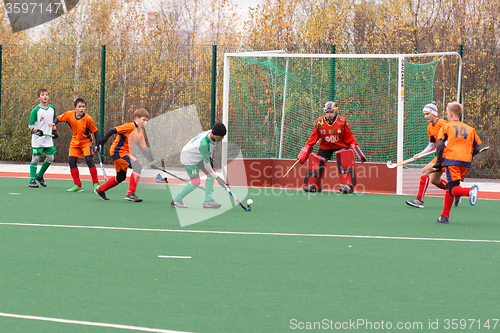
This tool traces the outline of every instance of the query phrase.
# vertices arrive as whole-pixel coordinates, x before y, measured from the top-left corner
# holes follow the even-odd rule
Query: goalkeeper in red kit
[[[304,183],[304,191],[311,192],[322,192],[322,180],[324,176],[324,165],[326,161],[330,160],[335,151],[339,172],[339,176],[341,184],[339,191],[343,193],[352,193],[356,184],[355,166],[353,150],[361,162],[366,162],[366,158],[361,149],[345,118],[337,114],[338,108],[336,102],[330,101],[325,104],[323,109],[324,115],[316,120],[313,132],[306,144],[298,155],[297,160],[302,164],[308,160],[308,168]],[[321,140],[318,153],[317,155],[312,153],[313,148],[319,140]]]

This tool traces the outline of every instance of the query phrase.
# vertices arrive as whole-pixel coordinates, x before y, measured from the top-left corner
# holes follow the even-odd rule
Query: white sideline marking
[[[105,323],[93,322],[85,321],[71,320],[56,318],[45,317],[25,315],[13,314],[0,312],[0,316],[5,317],[36,320],[53,322],[71,324],[102,327],[114,328],[131,330],[138,331],[148,332],[165,333],[187,333],[189,332],[175,331],[162,329],[158,329],[142,327],[124,325]]]
[[[191,256],[167,256],[159,255],[158,258],[169,258],[184,259],[191,259]]]
[[[222,231],[190,230],[160,229],[134,228],[116,227],[94,226],[57,225],[20,223],[0,223],[0,225],[27,226],[46,227],[72,228],[87,229],[119,230],[130,231],[147,231],[181,233],[217,234],[246,235],[284,236],[318,237],[339,238],[377,239],[404,240],[444,241],[455,242],[499,243],[500,243],[500,240],[455,239],[439,238],[413,237],[390,236],[348,235],[324,234],[308,234],[286,233],[274,233],[252,232]]]

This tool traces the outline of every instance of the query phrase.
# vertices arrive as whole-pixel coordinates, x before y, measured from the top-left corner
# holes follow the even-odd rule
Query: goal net
[[[228,126],[227,140],[240,147],[244,158],[295,159],[311,134],[315,120],[323,114],[323,106],[328,101],[335,101],[339,107],[339,114],[345,117],[369,162],[399,161],[411,157],[425,148],[428,142],[427,123],[422,113],[423,107],[435,99],[438,103],[439,117],[444,118],[442,110],[445,103],[459,100],[461,61],[459,54],[454,52],[419,54],[380,55],[359,54],[290,54],[280,51],[265,52],[231,53],[225,55],[224,74],[223,122]],[[420,165],[428,163],[432,157],[419,160]]]

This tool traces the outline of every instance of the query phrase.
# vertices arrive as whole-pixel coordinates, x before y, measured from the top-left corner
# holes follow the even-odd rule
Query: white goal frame
[[[456,56],[458,60],[457,97],[457,102],[460,102],[462,69],[462,56],[457,52],[444,52],[426,53],[404,54],[295,54],[287,53],[282,50],[276,50],[274,51],[264,51],[233,53],[224,53],[224,60],[223,87],[223,118],[222,122],[228,127],[228,115],[230,85],[230,66],[232,57],[257,57],[255,56],[264,57],[268,56],[276,58],[371,58],[398,59],[398,94],[397,137],[397,161],[403,161],[404,121],[404,66],[406,58]],[[222,170],[224,178],[227,179],[227,157],[228,137],[230,133],[223,138],[222,161]],[[403,194],[403,166],[397,167],[397,175],[396,194]],[[286,90],[284,96],[284,105],[286,102]],[[281,131],[281,139],[283,135],[283,125]],[[282,142],[280,141],[280,158]]]

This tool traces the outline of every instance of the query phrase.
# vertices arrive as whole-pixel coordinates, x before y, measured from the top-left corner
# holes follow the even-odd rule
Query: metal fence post
[[[330,101],[335,101],[335,74],[336,60],[335,58],[331,58],[331,69],[330,88]],[[336,45],[331,45],[331,52],[332,54],[336,54]]]

